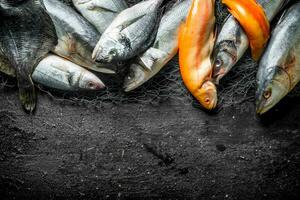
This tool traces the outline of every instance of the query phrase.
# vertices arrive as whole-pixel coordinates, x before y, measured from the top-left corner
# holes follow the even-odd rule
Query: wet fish
[[[257,113],[262,114],[266,112],[279,102],[283,97],[291,91],[300,80],[300,9],[300,1],[288,9],[279,22],[272,34],[272,36],[268,46],[260,62],[257,77],[257,83],[258,87],[256,95]]]
[[[216,107],[217,103],[217,93],[215,85],[211,81],[212,68],[211,57],[214,45],[215,37],[215,18],[214,14],[215,0],[194,0],[185,23],[184,22],[180,28],[179,39],[179,59],[181,75],[185,85],[192,94],[201,104],[205,108],[210,110]]]
[[[129,75],[125,78],[124,87],[125,91],[128,92],[135,89],[140,86],[151,78],[161,70],[176,54],[178,50],[178,29],[180,24],[184,21],[189,10],[191,4],[191,0],[186,0],[178,4],[177,4],[165,14],[161,20],[158,30],[156,38],[154,44],[144,53],[134,60],[130,67],[129,71]]]
[[[270,25],[265,13],[261,5],[256,2],[256,0],[243,1],[237,0],[221,0],[227,6],[230,13],[236,18],[248,37],[250,47],[251,47],[252,58],[256,61],[259,59],[269,38],[270,32]]]
[[[56,45],[57,39],[55,33],[54,27],[50,18],[45,11],[42,4],[39,0],[24,0],[20,1],[2,0],[0,3],[0,44],[2,51],[9,63],[14,69],[17,75],[19,91],[19,97],[24,109],[29,112],[33,112],[36,106],[36,97],[35,88],[31,76],[31,74],[34,68],[43,57]]]
[[[234,18],[233,16],[229,16],[225,22],[217,38],[213,56],[214,64],[214,71],[213,76],[217,84],[232,68],[240,59],[246,51],[249,45],[249,41],[247,36],[239,24]],[[284,0],[257,0],[261,5],[264,9],[267,17],[270,22],[284,5],[288,1]]]
[[[128,7],[125,1],[123,0],[72,0],[74,5],[76,8],[89,22],[95,26],[98,31],[102,34],[118,14],[122,11]]]
[[[57,0],[43,0],[48,13],[52,19],[55,26],[56,31],[58,38],[58,45],[54,48],[53,53],[65,58],[79,65],[92,70],[104,73],[115,73],[115,69],[114,66],[104,65],[101,66],[93,61],[91,57],[94,48],[100,37],[99,32],[88,22],[81,16],[77,13],[72,8]]]
[[[97,76],[85,69],[65,59],[58,56],[49,54],[43,59],[39,63],[35,68],[32,74],[32,80],[36,83],[52,88],[67,91],[97,90],[105,88],[105,86],[101,80]],[[0,55],[0,71],[12,77],[16,77],[15,71],[13,67]]]
[[[67,91],[95,90],[99,90],[104,88],[105,86],[101,80],[97,76],[85,69],[65,59],[55,55],[49,55],[40,62],[35,69],[32,75],[33,80],[38,83],[51,88]]]
[[[137,55],[144,51],[154,42],[157,25],[159,24],[160,6],[164,0],[146,0],[131,7],[121,12],[104,32],[96,46],[93,52],[93,59],[101,63],[106,63],[123,61],[132,58]]]

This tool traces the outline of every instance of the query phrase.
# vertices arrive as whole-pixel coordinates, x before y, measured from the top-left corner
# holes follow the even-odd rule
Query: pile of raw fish
[[[259,69],[257,75],[257,113],[262,114],[269,110],[291,91],[300,80],[300,1],[294,0],[222,0],[232,14],[227,17],[218,35],[215,26],[215,0],[180,0],[165,12],[164,5],[168,0],[145,0],[131,7],[123,0],[73,0],[73,4],[76,10],[58,0],[1,0],[0,5],[0,71],[17,78],[19,90],[19,97],[23,107],[26,111],[32,113],[36,106],[35,82],[55,89],[68,91],[99,90],[106,88],[104,84],[92,71],[109,74],[114,74],[119,69],[129,64],[129,71],[124,81],[124,91],[129,92],[139,87],[154,76],[179,52],[179,60],[181,76],[187,88],[203,107],[210,110],[217,106],[217,86],[222,78],[232,69],[250,46],[253,59],[259,63]],[[271,33],[270,23],[284,9],[282,16]]]

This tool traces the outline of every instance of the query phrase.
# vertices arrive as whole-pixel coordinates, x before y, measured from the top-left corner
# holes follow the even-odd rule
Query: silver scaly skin
[[[65,59],[55,55],[49,55],[41,61],[37,66],[32,75],[33,80],[38,83],[51,88],[67,91],[72,91],[93,90],[99,90],[105,88],[105,86],[101,80],[97,76],[85,69]]]
[[[76,8],[83,16],[85,18],[92,24],[94,25],[101,35],[104,32],[109,25],[119,13],[128,7],[125,1],[123,0],[72,0],[74,5]]]
[[[114,66],[99,65],[99,64],[94,62],[91,57],[94,48],[100,36],[99,32],[88,22],[81,16],[77,13],[72,8],[57,0],[43,0],[47,11],[51,18],[54,24],[58,38],[58,44],[52,52],[71,61],[79,65],[92,70],[104,73],[115,73],[115,69]]]
[[[110,25],[103,34],[100,39],[95,48],[93,53],[92,58],[98,62],[102,63],[106,63],[117,62],[127,60],[143,52],[151,45],[154,40],[160,12],[160,6],[164,0],[148,0],[137,4],[121,12]]]
[[[32,74],[32,78],[34,82],[51,88],[66,91],[72,91],[95,90],[99,90],[105,88],[105,86],[101,80],[95,75],[89,71],[65,59],[58,56],[49,54],[43,59],[39,62]],[[5,58],[1,56],[1,51],[0,53],[0,71],[12,77],[16,77],[15,69],[9,64]]]
[[[213,57],[214,63],[214,68],[213,77],[216,83],[219,83],[220,79],[222,79],[232,68],[240,59],[245,53],[249,46],[249,41],[245,33],[239,24],[231,14],[225,21],[216,41]],[[264,9],[266,14],[269,21],[271,21],[280,10],[287,1],[288,0],[256,0]]]
[[[129,74],[125,78],[124,87],[123,85],[125,91],[128,92],[135,89],[143,84],[159,72],[176,54],[178,50],[178,29],[180,25],[185,19],[189,10],[191,4],[191,0],[186,0],[178,4],[177,4],[166,13],[161,20],[155,41],[153,45],[144,53],[134,60],[129,69]]]
[[[264,54],[260,61],[259,68],[257,75],[257,83],[258,87],[256,95],[257,114],[262,114],[266,112],[274,106],[286,95],[291,91],[300,80],[300,2],[298,2],[285,12],[272,34],[270,41]]]

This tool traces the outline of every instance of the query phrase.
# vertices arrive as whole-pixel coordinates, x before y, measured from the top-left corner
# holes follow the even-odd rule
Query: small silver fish
[[[32,74],[32,78],[34,82],[51,88],[67,91],[97,90],[105,88],[105,86],[101,80],[97,76],[85,69],[65,59],[58,56],[49,54],[42,60],[39,63],[35,68]],[[16,73],[14,69],[0,53],[0,71],[12,77],[16,77]]]
[[[58,44],[52,52],[71,61],[79,65],[92,70],[104,73],[115,73],[115,67],[107,65],[100,65],[94,62],[91,57],[94,48],[100,36],[99,32],[88,22],[74,10],[72,8],[57,0],[43,0],[47,11],[51,18],[54,24],[58,38]]]
[[[137,4],[132,7],[125,10],[120,13],[105,31],[101,37],[95,48],[93,52],[92,58],[98,62],[103,63],[107,63],[123,61],[132,58],[137,55],[144,51],[151,45],[155,38],[157,25],[159,18],[160,5],[162,4],[163,0],[148,0]]]
[[[34,71],[32,75],[33,80],[38,83],[51,88],[67,91],[95,90],[99,90],[105,88],[105,86],[101,80],[97,76],[85,69],[65,59],[55,55],[49,55],[41,61],[37,66]]]
[[[164,15],[160,22],[155,41],[153,45],[144,53],[134,60],[130,67],[128,76],[126,76],[124,84],[124,91],[128,92],[135,89],[140,86],[151,78],[161,70],[176,54],[178,50],[178,30],[179,26],[185,19],[189,10],[191,4],[191,0],[186,0],[178,4],[177,4]]]
[[[92,24],[96,27],[100,34],[102,34],[111,23],[118,14],[122,11],[128,7],[125,1],[123,0],[72,0],[74,5],[79,12]]]
[[[214,64],[214,68],[213,77],[216,83],[219,83],[220,79],[226,75],[239,60],[244,54],[248,48],[249,44],[249,40],[248,40],[247,36],[239,24],[234,17],[230,15],[225,22],[217,38],[216,42],[213,56]],[[271,21],[274,17],[280,10],[287,1],[285,0],[256,0],[264,9],[266,14],[269,21]]]
[[[280,20],[274,31],[272,32],[272,36],[267,48],[260,62],[259,69],[257,75],[257,83],[258,87],[256,95],[257,114],[262,114],[266,112],[279,102],[282,98],[290,92],[300,80],[300,2],[294,4],[291,8],[287,10]]]

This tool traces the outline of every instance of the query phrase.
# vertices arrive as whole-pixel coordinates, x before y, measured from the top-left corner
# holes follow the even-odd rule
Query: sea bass
[[[107,63],[123,61],[132,58],[148,49],[148,48],[154,41],[159,22],[160,10],[161,3],[165,0],[146,0],[131,7],[121,12],[104,32],[96,46],[93,53],[93,59],[101,63]]]
[[[42,3],[38,0],[24,0],[20,1],[2,0],[0,4],[0,49],[6,60],[14,69],[17,75],[17,79],[19,90],[19,98],[23,107],[27,112],[31,113],[35,110],[37,97],[35,92],[35,88],[32,79],[31,74],[38,63],[49,51],[53,49],[57,42],[54,26],[50,18],[45,11]]]
[[[65,59],[58,56],[49,54],[43,59],[39,63],[35,68],[32,74],[32,78],[34,82],[51,88],[67,91],[97,90],[105,88],[105,86],[101,80],[96,76],[92,73],[85,69]],[[5,58],[0,55],[0,71],[12,77],[16,77],[15,69],[9,64]]]
[[[57,0],[43,0],[47,11],[51,18],[55,26],[56,31],[58,38],[58,44],[52,52],[71,61],[79,65],[92,70],[104,73],[114,73],[114,66],[101,66],[93,61],[91,57],[94,48],[100,36],[99,32],[88,22],[81,16],[72,9],[72,8]]]
[[[282,98],[290,92],[300,80],[300,2],[298,2],[285,12],[272,34],[272,36],[268,46],[260,62],[257,77],[257,83],[258,87],[256,95],[257,113],[262,114],[266,112],[279,102]]]
[[[239,24],[234,18],[233,16],[229,16],[225,22],[217,38],[213,56],[214,64],[214,72],[213,76],[217,84],[223,76],[224,77],[239,60],[244,54],[248,48],[249,44],[249,41],[247,36]],[[267,17],[270,22],[280,10],[286,2],[286,0],[257,0],[261,5],[264,9]]]
[[[192,94],[201,104],[205,108],[210,110],[216,107],[217,103],[217,93],[215,85],[211,81],[212,68],[211,57],[210,59],[213,50],[215,38],[215,18],[214,14],[215,0],[193,0],[192,5],[185,23],[182,24],[180,28],[179,39],[179,59],[181,76],[187,88]]]
[[[129,71],[129,75],[125,79],[124,88],[126,92],[133,90],[140,86],[151,78],[161,70],[176,54],[178,50],[178,30],[179,26],[185,19],[190,7],[192,0],[186,0],[178,4],[177,4],[166,13],[161,20],[158,30],[156,38],[154,44],[144,53],[134,60],[130,67]]]
[[[126,0],[72,0],[74,5],[79,12],[92,24],[96,27],[100,34],[102,34],[118,14],[122,11],[128,7],[125,1]]]
[[[41,61],[37,66],[34,71],[32,75],[33,80],[38,83],[51,88],[67,91],[72,91],[93,90],[99,90],[105,88],[105,86],[101,80],[97,76],[85,69],[65,59],[55,55],[49,55]]]

